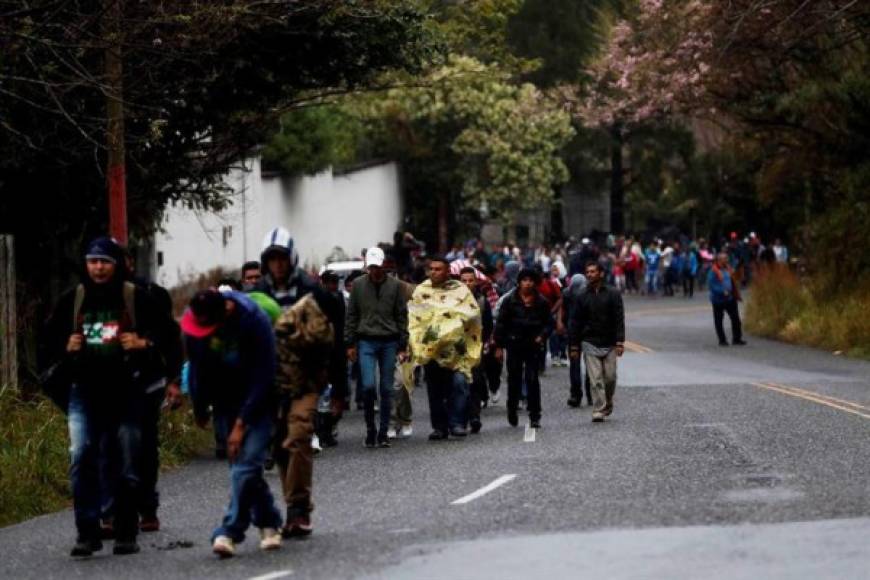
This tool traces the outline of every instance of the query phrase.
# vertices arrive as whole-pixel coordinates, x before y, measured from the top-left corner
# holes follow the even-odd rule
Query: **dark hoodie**
[[[133,300],[135,313],[132,317],[127,311],[123,296],[123,284],[126,277],[125,269],[119,260],[113,279],[104,284],[95,284],[85,272],[82,277],[85,295],[78,317],[73,322],[76,288],[71,289],[61,296],[46,324],[41,352],[43,367],[63,359],[69,361],[70,378],[86,392],[94,396],[107,397],[140,394],[167,375],[166,360],[170,355],[164,350],[173,338],[167,335],[172,326],[145,291],[136,287]],[[152,343],[146,349],[126,352],[121,349],[119,335],[126,332],[135,332]],[[76,353],[67,353],[65,348],[72,333],[83,333],[86,339],[82,350]]]

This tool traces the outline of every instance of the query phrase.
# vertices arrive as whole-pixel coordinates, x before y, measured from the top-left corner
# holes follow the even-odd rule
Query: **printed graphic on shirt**
[[[119,336],[121,331],[120,326],[121,313],[118,311],[102,310],[84,313],[82,327],[86,345],[92,351],[102,355],[114,354],[120,351],[120,345]]]

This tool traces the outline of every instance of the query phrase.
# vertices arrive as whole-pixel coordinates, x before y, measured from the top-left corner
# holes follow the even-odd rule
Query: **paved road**
[[[579,578],[594,575],[618,578],[870,578],[870,364],[812,350],[749,337],[749,347],[718,348],[707,303],[698,299],[628,299],[627,322],[631,349],[621,361],[615,415],[604,425],[590,423],[590,408],[567,409],[567,368],[549,369],[544,379],[544,428],[534,437],[506,423],[503,405],[484,411],[484,432],[467,440],[434,444],[426,441],[428,415],[423,391],[414,394],[418,417],[415,436],[387,450],[363,450],[361,416],[356,412],[342,423],[341,445],[316,459],[314,537],[286,544],[279,553],[259,553],[254,542],[243,544],[238,558],[220,563],[211,556],[207,540],[227,499],[226,465],[205,458],[163,477],[163,531],[142,537],[143,553],[123,558],[105,555],[74,562],[66,555],[74,534],[70,512],[54,514],[0,530],[1,577],[16,578],[457,578]],[[175,548],[178,541],[193,541],[191,548]],[[478,490],[502,484],[481,496]]]

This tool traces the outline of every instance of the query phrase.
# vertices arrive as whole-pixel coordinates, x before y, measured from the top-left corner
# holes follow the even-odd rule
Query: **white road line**
[[[278,571],[269,573],[262,575],[249,578],[248,580],[274,580],[287,577],[293,574],[293,570],[289,570]]]
[[[536,439],[536,429],[530,428],[530,423],[526,423],[525,425],[524,438],[524,442],[529,443],[534,443]]]
[[[468,503],[502,486],[516,478],[516,474],[507,474],[498,478],[489,484],[470,494],[452,502],[451,505],[460,505]]]

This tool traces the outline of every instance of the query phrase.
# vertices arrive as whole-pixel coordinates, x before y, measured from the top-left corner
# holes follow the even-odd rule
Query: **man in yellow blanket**
[[[429,266],[429,278],[416,288],[409,303],[409,331],[413,362],[424,367],[433,430],[428,439],[433,441],[444,440],[450,435],[460,438],[467,436],[467,401],[473,368],[480,363],[482,344],[482,322],[480,309],[473,295],[464,284],[450,278],[449,264],[443,257],[432,257]]]

